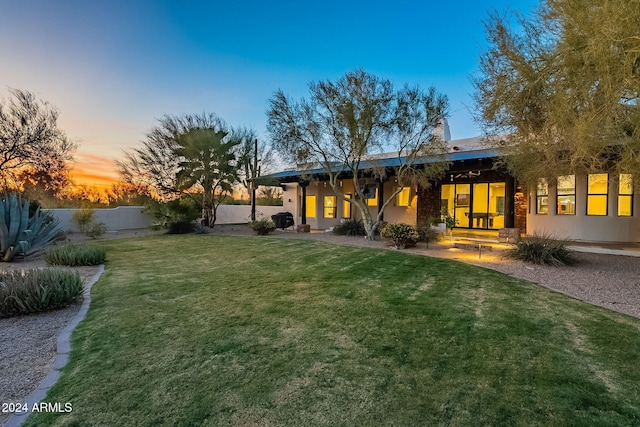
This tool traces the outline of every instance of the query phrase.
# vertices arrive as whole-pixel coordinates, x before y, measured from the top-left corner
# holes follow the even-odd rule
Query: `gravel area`
[[[57,339],[62,330],[69,324],[79,311],[80,302],[64,309],[31,315],[0,319],[0,377],[0,403],[15,403],[22,402],[40,383],[53,367],[57,350]],[[47,266],[42,257],[27,261],[19,261],[12,263],[3,263],[0,268],[4,270],[16,270],[28,268],[41,268]],[[99,267],[81,267],[73,269],[78,271],[84,283],[96,275]],[[4,424],[9,418],[9,414],[0,413],[0,426]]]
[[[640,318],[640,258],[589,253],[577,253],[580,265],[572,267],[556,267],[536,266],[513,260],[504,257],[504,246],[485,244],[481,255],[473,244],[455,246],[447,240],[436,244],[430,244],[428,249],[423,243],[405,252],[456,260],[492,269],[533,282],[592,304]],[[0,402],[20,402],[33,390],[47,374],[53,365],[56,352],[56,340],[61,331],[68,325],[81,307],[77,305],[53,312],[0,320]],[[346,245],[380,248],[390,248],[384,240],[369,241],[362,238],[339,236],[328,233],[297,233],[289,231],[278,231],[273,235],[282,238],[311,239]],[[254,235],[247,226],[216,226],[210,234],[233,235]],[[30,268],[44,267],[45,261],[41,258],[0,265],[1,269]],[[134,237],[158,233],[145,230],[133,230],[108,234],[106,238]],[[98,267],[83,267],[78,270],[85,281],[96,274]],[[0,413],[0,426],[6,422],[8,416]],[[83,240],[81,236],[71,236],[70,241]]]

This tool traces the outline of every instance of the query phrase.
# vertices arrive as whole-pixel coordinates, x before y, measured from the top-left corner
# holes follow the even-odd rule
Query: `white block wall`
[[[150,227],[154,221],[153,217],[143,212],[143,206],[120,206],[120,207],[105,209],[95,209],[96,217],[96,221],[106,223],[108,231],[115,231],[135,229],[141,229]],[[250,221],[251,206],[247,205],[222,205],[218,208],[216,224],[231,224],[246,223]],[[78,227],[72,220],[73,213],[79,209],[50,209],[49,211],[59,220],[61,229],[65,231],[78,232],[80,231]],[[256,215],[257,219],[268,218],[277,213],[287,211],[281,206],[256,206]]]

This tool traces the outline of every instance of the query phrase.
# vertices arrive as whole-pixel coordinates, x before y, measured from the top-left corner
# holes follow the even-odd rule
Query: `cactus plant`
[[[53,219],[38,208],[29,218],[29,201],[25,200],[23,204],[21,197],[15,194],[5,194],[0,203],[0,261],[12,261],[16,255],[28,256],[44,248],[54,240],[60,231],[58,221]]]

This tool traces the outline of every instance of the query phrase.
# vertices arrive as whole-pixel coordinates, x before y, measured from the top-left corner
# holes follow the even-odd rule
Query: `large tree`
[[[69,163],[72,159],[72,153],[76,146],[58,126],[57,122],[59,115],[58,110],[49,103],[37,100],[31,92],[16,89],[9,89],[11,96],[8,100],[0,104],[0,177],[4,189],[18,189],[22,190],[26,187],[39,187],[43,190],[56,191],[60,189],[60,184],[68,178]]]
[[[160,200],[169,201],[186,195],[198,201],[202,205],[203,226],[214,226],[217,206],[230,193],[232,185],[237,182],[240,163],[235,159],[238,142],[229,132],[225,123],[216,114],[203,114],[196,115],[165,116],[159,120],[160,124],[151,129],[141,147],[125,152],[123,160],[117,162],[120,175],[124,181],[138,188],[147,188],[150,195]]]
[[[239,143],[228,137],[229,133],[224,130],[212,128],[201,129],[195,128],[177,137],[177,147],[174,153],[180,160],[177,181],[179,190],[186,192],[195,190],[198,194],[202,194],[202,224],[206,226],[214,226],[216,219],[217,208],[220,204],[233,190],[233,185],[238,179],[238,166],[234,152],[235,147]]]
[[[481,75],[475,81],[479,120],[494,143],[504,150],[507,167],[523,182],[533,184],[540,177],[551,179],[563,174],[601,171],[640,174],[640,3],[636,0],[545,0],[530,20],[518,15],[513,29],[506,18],[493,14],[485,25],[490,45],[480,58]]]
[[[268,128],[275,148],[283,157],[291,160],[301,167],[320,165],[328,175],[330,185],[337,196],[356,206],[363,220],[368,238],[372,238],[381,220],[384,210],[405,186],[414,185],[428,186],[430,180],[444,172],[447,164],[443,161],[423,161],[426,157],[435,160],[446,151],[446,144],[434,131],[446,116],[448,103],[446,97],[437,93],[433,87],[426,91],[406,86],[396,90],[391,82],[359,69],[348,73],[336,81],[322,81],[309,84],[309,98],[296,101],[289,98],[280,90],[271,98],[268,110]],[[383,183],[391,173],[399,181],[396,190],[385,199],[376,217],[372,217],[367,204],[361,180],[366,176],[372,176]],[[398,162],[394,167],[368,167],[365,171],[365,161],[370,166],[376,156],[385,153],[390,154]],[[356,198],[346,198],[338,181],[345,177],[352,179]]]

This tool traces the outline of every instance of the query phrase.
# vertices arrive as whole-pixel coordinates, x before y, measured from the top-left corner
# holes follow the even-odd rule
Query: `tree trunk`
[[[367,205],[366,206],[366,202],[362,203],[363,202],[355,202],[356,205],[360,211],[366,235],[365,238],[369,240],[375,240],[375,233],[376,227],[378,223],[377,221],[374,223]]]
[[[211,213],[208,207],[203,206],[202,213],[202,225],[206,227],[209,227],[211,223]]]

